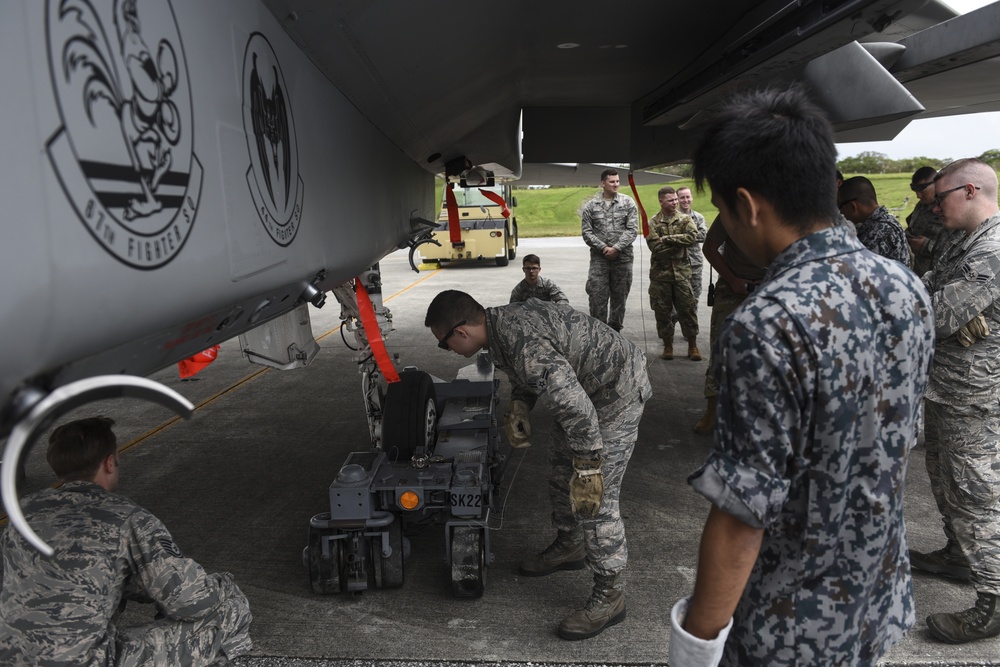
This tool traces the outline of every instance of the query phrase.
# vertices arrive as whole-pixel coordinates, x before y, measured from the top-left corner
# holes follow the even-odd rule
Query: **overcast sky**
[[[947,158],[975,157],[990,149],[1000,149],[1000,112],[991,112],[912,121],[893,141],[844,143],[837,145],[840,158],[854,156],[864,151],[874,151],[886,154],[891,160],[922,156],[942,159]],[[942,0],[959,13],[964,13],[991,3],[994,0]],[[976,130],[969,131],[973,124]]]

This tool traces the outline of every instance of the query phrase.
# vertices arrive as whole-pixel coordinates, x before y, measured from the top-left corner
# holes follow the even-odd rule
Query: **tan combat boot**
[[[555,541],[540,553],[530,556],[520,563],[519,570],[523,576],[543,576],[561,570],[577,570],[582,569],[586,566],[582,527],[568,532],[559,531]]]
[[[717,397],[707,397],[707,405],[706,412],[696,424],[694,428],[694,432],[701,434],[707,434],[712,432],[716,418],[716,413]]]
[[[696,337],[692,337],[688,339],[688,358],[693,361],[701,361],[702,357],[697,347],[697,341]]]
[[[611,576],[594,574],[595,582],[591,596],[582,610],[575,611],[563,620],[557,633],[563,638],[569,640],[582,640],[598,635],[606,628],[621,622],[626,616],[624,589],[624,579],[621,572]]]
[[[661,359],[667,360],[671,360],[674,358],[673,351],[673,338],[664,340],[664,348],[662,354],[660,355]]]

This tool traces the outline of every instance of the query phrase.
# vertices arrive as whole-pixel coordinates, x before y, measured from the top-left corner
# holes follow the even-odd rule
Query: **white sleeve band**
[[[673,667],[716,667],[721,660],[726,640],[733,624],[732,617],[715,639],[705,640],[694,636],[684,630],[682,626],[687,613],[690,597],[686,597],[676,602],[671,611],[671,632],[668,644],[668,666]]]

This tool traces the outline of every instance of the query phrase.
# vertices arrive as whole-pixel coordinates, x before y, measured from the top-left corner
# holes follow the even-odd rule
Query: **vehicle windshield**
[[[471,206],[497,206],[497,204],[484,196],[480,189],[498,194],[502,197],[503,193],[501,186],[477,188],[479,187],[463,188],[457,186],[453,189],[458,207]],[[444,204],[446,200],[444,198],[441,203]]]

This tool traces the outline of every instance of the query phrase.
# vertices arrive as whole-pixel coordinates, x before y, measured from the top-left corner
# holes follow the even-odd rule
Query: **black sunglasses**
[[[940,207],[943,201],[950,193],[966,188],[969,184],[963,184],[947,190],[940,193],[934,194],[934,199],[937,206]],[[972,187],[977,191],[981,187],[973,185]]]
[[[438,343],[438,347],[443,350],[449,350],[447,342],[449,339],[455,332],[457,328],[466,324],[466,320],[462,320],[451,328],[446,334]]]

